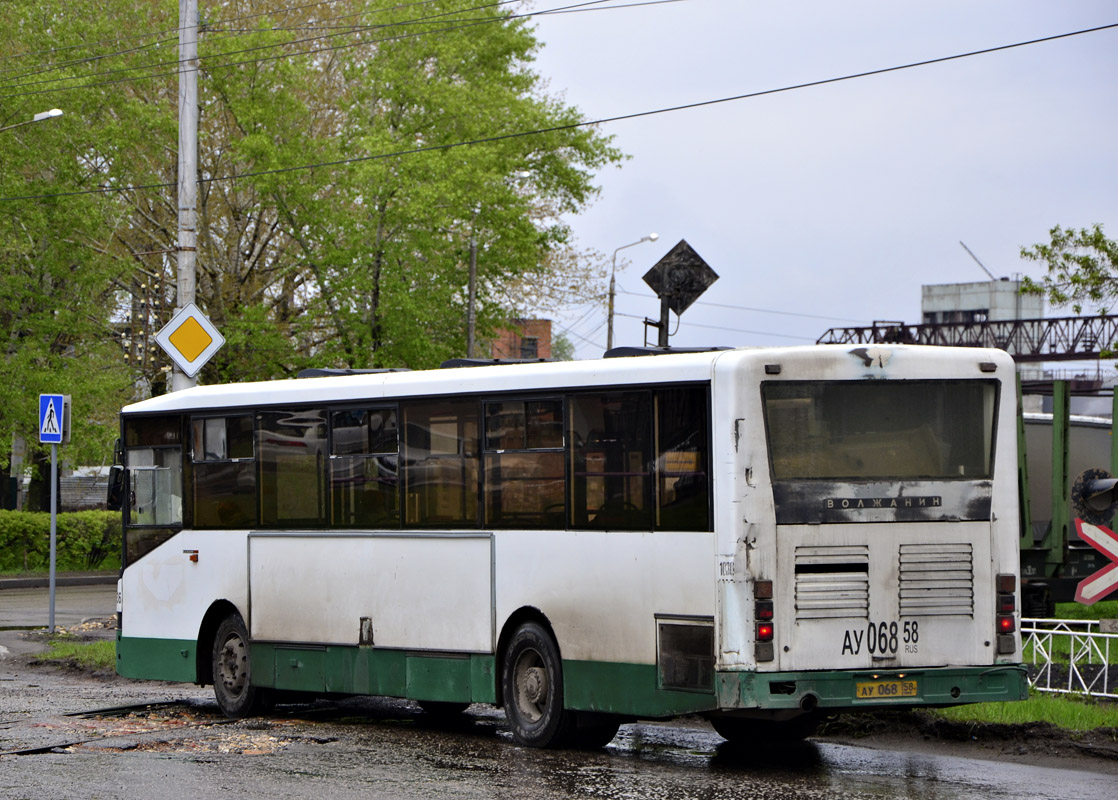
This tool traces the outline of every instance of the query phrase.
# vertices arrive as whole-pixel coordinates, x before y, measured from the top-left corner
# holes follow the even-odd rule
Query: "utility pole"
[[[198,68],[198,0],[179,0],[180,15],[179,24],[179,90],[178,205],[177,288],[176,311],[194,302],[196,293],[197,189],[197,139],[198,117],[197,82]],[[197,386],[196,378],[187,376],[176,364],[172,377],[172,392]]]

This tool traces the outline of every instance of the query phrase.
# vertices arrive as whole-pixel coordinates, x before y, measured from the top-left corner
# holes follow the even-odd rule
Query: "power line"
[[[872,323],[827,316],[762,308],[731,305],[698,300],[693,304],[725,309],[770,314],[829,321],[850,322],[860,325],[868,325]],[[620,294],[649,299],[647,295],[641,293],[618,289],[616,294]]]
[[[148,69],[176,68],[172,71],[160,72],[111,80],[20,92],[0,96],[0,100],[9,100],[58,92],[100,87],[140,80],[177,76],[183,72],[222,69],[261,63],[286,58],[329,52],[356,47],[385,43],[434,34],[447,33],[481,25],[488,25],[529,18],[537,13],[516,14],[469,20],[464,23],[434,30],[413,32],[379,39],[371,39],[334,45],[240,61],[217,64],[209,63],[212,59],[333,38],[383,28],[418,24],[471,11],[495,8],[518,0],[500,0],[494,3],[400,22],[358,28],[344,32],[212,54],[203,57],[201,66],[183,71],[181,61],[169,61],[105,71],[85,76],[61,77],[15,85],[14,88],[67,81],[79,81],[94,77]],[[610,0],[586,0],[582,2],[539,13],[549,13],[553,11],[575,11]]]
[[[28,53],[12,54],[0,56],[0,61],[64,52],[75,49],[106,44],[114,44],[118,42],[174,34],[179,35],[184,28],[175,27],[160,31],[138,34],[90,43],[86,42],[61,48],[49,48]],[[223,22],[233,22],[276,14],[283,14],[318,6],[332,4],[341,0],[318,0],[311,3],[299,6],[285,7],[227,19]],[[418,2],[403,4],[385,10],[395,10],[416,5],[429,4],[435,0],[418,0]]]
[[[218,58],[324,40],[384,28],[416,24],[473,11],[495,8],[518,0],[499,0],[494,3],[397,22],[377,25],[348,26],[348,30],[319,36],[208,54],[202,59],[206,62]],[[67,81],[76,81],[142,70],[150,70],[175,67],[174,71],[135,76],[124,80],[143,80],[180,74],[181,61],[176,59],[148,64],[103,71],[80,76],[65,76],[16,84],[11,88],[18,88]],[[322,48],[292,53],[284,53],[267,58],[215,65],[207,63],[197,69],[211,69],[243,65],[281,58],[317,53],[329,50],[392,41],[388,40],[369,40],[350,43],[331,48]],[[125,81],[106,81],[11,94],[0,99],[9,99],[51,92],[94,87],[119,83]],[[488,24],[506,19],[498,17],[478,21]],[[42,73],[32,73],[14,77],[16,79]],[[442,31],[427,31],[410,35],[420,35]],[[432,0],[424,0],[411,6],[432,2]],[[607,0],[593,0],[593,2],[607,2]],[[406,5],[397,8],[410,7]]]
[[[461,147],[492,143],[659,115],[822,86],[936,64],[1028,46],[1116,28],[1118,23],[1105,25],[1024,41],[889,67],[708,100],[537,129],[516,132],[439,145],[429,145],[384,153],[365,155],[331,161],[199,179],[199,183],[214,183],[383,160],[431,152],[447,151]],[[43,199],[91,194],[106,194],[166,187],[175,184],[163,183],[117,187],[108,187],[47,194],[0,197],[0,202],[18,200]]]
[[[815,338],[796,335],[774,333],[770,331],[760,331],[730,328],[728,327],[705,325],[696,323],[689,323],[689,328],[699,328],[753,335],[770,336],[775,337],[810,341],[814,342]],[[637,315],[619,313],[615,312],[615,316],[618,316],[635,319],[643,319],[645,318]]]

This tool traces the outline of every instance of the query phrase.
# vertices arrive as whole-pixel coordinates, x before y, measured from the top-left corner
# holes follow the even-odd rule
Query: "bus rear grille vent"
[[[797,546],[795,553],[795,589],[796,621],[805,620],[854,617],[869,618],[869,548],[865,545],[846,546]]]
[[[973,547],[968,543],[947,544],[901,544],[900,549],[900,616],[973,616],[974,600]]]
[[[659,650],[658,657],[661,687],[667,689],[676,689],[702,691],[712,691],[714,671],[714,624],[690,624],[683,622],[668,622],[660,621],[658,627]]]

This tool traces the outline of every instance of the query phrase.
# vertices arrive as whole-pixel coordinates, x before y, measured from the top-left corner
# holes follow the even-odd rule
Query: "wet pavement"
[[[208,690],[176,684],[142,683],[72,674],[49,667],[30,667],[8,658],[0,667],[0,798],[181,798],[185,796],[379,798],[505,798],[551,800],[558,798],[707,798],[919,798],[923,800],[1083,798],[1112,796],[1115,775],[809,741],[796,747],[734,749],[698,720],[626,725],[606,749],[588,752],[538,751],[514,745],[500,711],[476,705],[454,723],[440,725],[409,702],[366,698],[280,707],[269,717],[230,722],[221,716]],[[151,705],[119,708],[131,702]]]
[[[1101,798],[1113,796],[1117,773],[1005,763],[933,752],[879,749],[822,741],[781,748],[732,748],[700,720],[625,725],[607,749],[585,752],[532,750],[514,745],[500,710],[476,705],[453,723],[439,723],[407,701],[369,698],[281,706],[269,717],[230,722],[220,715],[210,689],[180,684],[128,681],[111,674],[95,676],[32,663],[15,648],[36,645],[41,638],[10,630],[0,632],[0,707],[0,798],[144,798],[176,800],[191,796],[295,798],[507,798],[516,800],[665,798],[669,800],[740,798],[910,798],[918,800]],[[65,606],[76,620],[111,615],[116,599],[110,586]],[[39,595],[15,595],[0,591],[0,613],[15,621],[41,612]],[[91,604],[78,613],[77,602]]]

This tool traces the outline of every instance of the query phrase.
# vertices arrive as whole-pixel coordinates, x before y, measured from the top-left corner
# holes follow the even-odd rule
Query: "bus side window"
[[[262,526],[304,525],[318,527],[326,523],[326,481],[325,477],[327,436],[326,411],[314,409],[274,410],[257,412],[258,459],[260,467],[260,521]]]
[[[571,483],[571,527],[582,529],[631,530],[653,530],[651,493],[652,473],[652,394],[646,391],[572,395],[569,400]]]
[[[485,504],[486,524],[493,527],[543,528],[560,529],[565,528],[565,482],[563,446],[563,402],[557,399],[513,400],[487,403],[485,407]]]
[[[403,475],[405,499],[405,524],[412,526],[457,526],[476,527],[478,523],[478,498],[480,479],[478,444],[479,414],[477,401],[441,400],[404,406],[403,413],[405,434]]]
[[[217,528],[254,527],[256,523],[256,483],[252,417],[248,415],[199,418],[192,419],[193,440],[192,444],[194,479],[194,521],[197,528]]]
[[[708,407],[709,401],[706,388],[684,387],[658,390],[656,399],[657,449],[656,474],[657,511],[656,528],[662,530],[689,531],[708,531],[712,529],[710,520]]]
[[[331,524],[338,526],[355,526],[371,528],[400,528],[400,516],[398,476],[398,459],[399,445],[396,408],[373,408],[336,411],[331,414],[330,484],[331,506]]]

